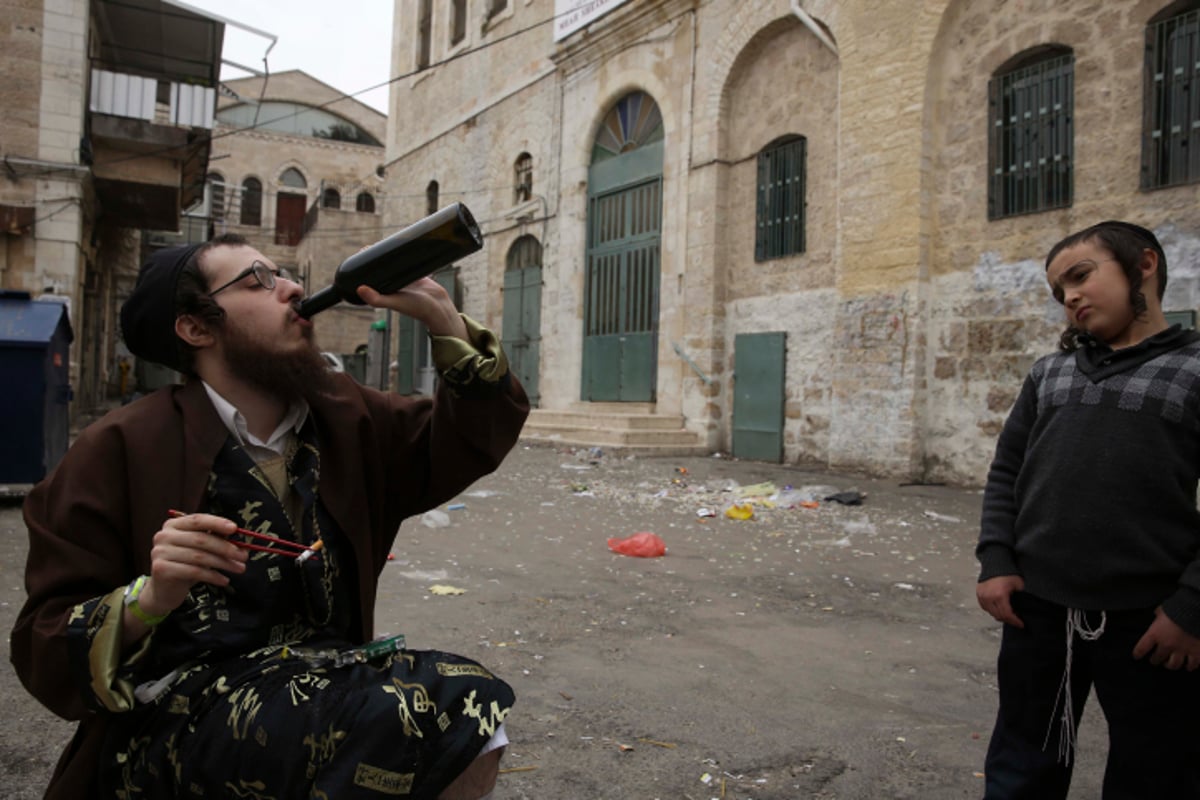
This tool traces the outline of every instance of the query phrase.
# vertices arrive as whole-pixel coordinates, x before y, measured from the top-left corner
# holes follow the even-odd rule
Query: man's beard
[[[305,348],[287,353],[276,352],[262,342],[251,337],[227,321],[223,331],[224,355],[230,371],[235,377],[283,402],[292,403],[302,399],[307,401],[331,393],[334,384],[333,374],[310,335],[306,336]]]

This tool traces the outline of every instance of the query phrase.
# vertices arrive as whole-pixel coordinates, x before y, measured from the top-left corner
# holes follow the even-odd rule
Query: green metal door
[[[732,450],[734,457],[762,461],[781,462],[783,457],[784,385],[786,365],[786,332],[772,333],[738,334],[735,338],[735,358]]]
[[[588,176],[588,208],[581,393],[583,400],[644,402],[656,400],[663,153],[663,123],[657,104],[646,92],[633,91],[621,98],[609,111],[597,131]]]
[[[536,406],[539,400],[538,375],[540,348],[540,316],[542,273],[540,259],[541,247],[532,236],[524,236],[516,241],[510,252],[504,279],[503,312],[501,342],[510,364],[510,368],[524,387],[531,404]]]
[[[658,335],[658,311],[660,268],[661,178],[655,179],[589,198],[589,239],[585,291],[585,327],[583,365],[583,399],[593,401],[653,401],[655,397]]]
[[[433,388],[427,374],[432,367],[430,344],[426,327],[415,319],[402,314],[396,314],[392,318],[396,334],[397,349],[394,361],[396,365],[394,391],[400,394],[408,394],[432,392]],[[430,276],[445,289],[456,306],[461,307],[457,284],[457,268],[452,265],[442,269]]]

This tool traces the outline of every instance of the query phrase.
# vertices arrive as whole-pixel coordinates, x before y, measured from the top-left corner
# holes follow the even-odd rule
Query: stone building
[[[0,69],[3,110],[0,121],[0,289],[59,299],[67,304],[74,335],[69,368],[76,409],[92,408],[130,376],[119,367],[116,314],[123,288],[137,274],[141,228],[179,228],[182,211],[202,196],[225,23],[158,0],[45,0],[0,0]]]
[[[360,248],[381,238],[383,140],[386,130],[386,115],[296,69],[271,75],[224,81],[218,103],[204,204],[192,211],[192,223],[204,228],[202,238],[226,232],[240,234],[279,265],[297,272],[310,292],[330,283],[336,265]],[[371,309],[342,305],[321,314],[317,337],[324,350],[349,354],[366,341],[375,315]]]
[[[1059,237],[1104,218],[1126,218],[1156,230],[1171,266],[1165,306],[1187,320],[1200,301],[1200,4],[1194,0],[607,0],[416,0],[395,5],[393,83],[387,140],[387,224],[410,220],[439,204],[462,199],[482,222],[486,248],[456,268],[465,311],[499,328],[540,407],[529,428],[570,442],[654,441],[607,438],[599,423],[618,412],[626,426],[659,424],[705,448],[828,468],[972,484],[982,480],[1001,424],[1033,359],[1054,348],[1063,317],[1044,284],[1043,258]]]

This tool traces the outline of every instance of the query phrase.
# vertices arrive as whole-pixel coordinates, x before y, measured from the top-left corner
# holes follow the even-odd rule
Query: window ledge
[[[471,44],[469,35],[464,35],[463,39],[457,43],[450,45],[444,56],[441,60],[444,61],[452,57],[470,49]]]
[[[481,27],[481,35],[486,35],[503,22],[513,17],[513,1],[511,0],[506,8],[493,16],[485,19]]]
[[[414,87],[429,77],[438,69],[432,65],[421,70],[414,74],[410,80],[409,85],[410,89]]]
[[[517,219],[535,214],[541,202],[540,197],[534,196],[530,200],[517,204],[510,208],[504,215],[506,219]]]

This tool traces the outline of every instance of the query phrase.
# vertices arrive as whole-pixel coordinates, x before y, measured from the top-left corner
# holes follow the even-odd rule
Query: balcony
[[[97,42],[92,59],[87,137],[97,199],[105,223],[123,228],[178,229],[182,210],[202,199],[207,168],[224,29],[222,22],[181,6],[158,0],[99,0],[92,5]]]

